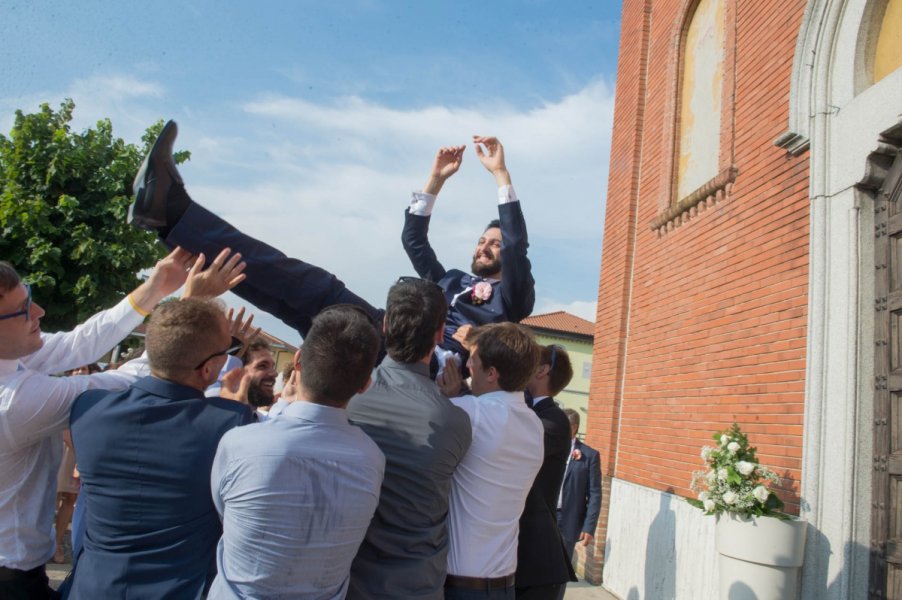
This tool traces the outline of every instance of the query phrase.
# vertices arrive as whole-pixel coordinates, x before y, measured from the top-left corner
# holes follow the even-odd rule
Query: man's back
[[[385,461],[377,446],[361,430],[348,424],[344,409],[295,400],[277,418],[232,431],[222,439],[211,474],[214,501],[222,517],[224,533],[217,550],[218,575],[210,591],[210,598],[287,597],[343,598],[347,589],[349,568],[377,505]]]
[[[566,415],[550,397],[544,397],[533,405],[533,409],[541,421],[544,429],[544,446],[545,458],[527,497],[520,523],[516,583],[519,595],[523,588],[564,584],[573,577],[569,551],[565,550],[557,522],[557,503],[570,449],[570,426]]]
[[[452,474],[471,444],[471,426],[466,413],[452,404],[430,380],[428,367],[423,363],[403,364],[387,356],[374,373],[372,385],[365,393],[353,398],[348,408],[348,417],[374,440],[386,456],[386,469],[378,507],[352,567],[349,598],[442,598],[447,563],[448,539],[446,522]]]
[[[214,564],[215,546],[222,529],[210,495],[209,474],[218,441],[227,430],[250,421],[250,411],[245,405],[218,398],[205,399],[199,390],[147,376],[127,391],[115,393],[96,391],[84,393],[74,404],[71,417],[71,429],[86,502],[87,533],[83,553],[78,557],[71,598],[134,597],[199,598]]]
[[[495,391],[477,396],[468,396],[453,399],[454,403],[464,409],[470,417],[473,427],[473,443],[453,478],[449,524],[452,540],[447,573],[460,576],[493,578],[511,575],[515,572],[518,525],[528,491],[543,461],[543,428],[537,416],[526,406],[522,392]]]

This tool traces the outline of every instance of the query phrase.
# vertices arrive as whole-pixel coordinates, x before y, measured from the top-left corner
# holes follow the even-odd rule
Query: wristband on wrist
[[[144,317],[147,317],[151,313],[138,305],[133,298],[130,293],[127,298],[132,308],[139,314]]]

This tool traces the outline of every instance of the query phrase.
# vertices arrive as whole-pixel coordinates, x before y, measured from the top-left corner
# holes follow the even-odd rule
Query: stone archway
[[[788,131],[774,142],[794,155],[809,151],[811,212],[810,283],[802,494],[802,515],[811,525],[806,552],[802,591],[804,598],[849,598],[878,593],[868,582],[870,565],[872,489],[875,422],[874,407],[874,313],[874,202],[860,182],[868,159],[881,133],[896,124],[902,103],[902,72],[896,72],[862,91],[862,34],[872,17],[874,0],[810,0],[801,26],[794,62]]]

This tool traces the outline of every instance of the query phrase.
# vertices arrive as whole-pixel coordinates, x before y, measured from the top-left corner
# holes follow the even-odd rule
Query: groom
[[[384,317],[384,310],[375,308],[349,290],[332,274],[316,266],[286,256],[280,251],[243,233],[190,199],[172,158],[172,149],[177,133],[176,122],[169,121],[154,144],[135,180],[135,201],[129,211],[129,222],[137,226],[156,231],[168,246],[180,245],[187,250],[214,256],[225,246],[241,254],[246,264],[246,280],[232,291],[256,306],[276,316],[305,336],[313,319],[322,309],[335,304],[350,303],[361,307],[378,323]],[[469,353],[452,337],[460,326],[522,320],[531,314],[535,299],[534,282],[527,254],[528,243],[525,221],[505,164],[503,147],[496,138],[473,136],[479,160],[494,177],[498,186],[499,219],[491,222],[481,236],[473,256],[470,274],[456,269],[446,270],[438,260],[428,240],[428,228],[433,207],[441,187],[460,167],[464,146],[440,148],[423,191],[414,193],[406,213],[402,240],[410,260],[420,277],[435,282],[442,288],[449,310],[441,348],[458,356],[463,366]]]

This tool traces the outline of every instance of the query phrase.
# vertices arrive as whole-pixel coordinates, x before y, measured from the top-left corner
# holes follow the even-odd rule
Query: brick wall
[[[648,226],[671,200],[678,37],[684,13],[691,8],[691,0],[624,0],[621,41],[587,433],[587,442],[601,451],[607,492],[610,476],[687,496],[692,471],[702,468],[699,452],[714,431],[738,421],[758,449],[760,460],[783,476],[788,511],[797,512],[801,463],[808,283],[809,204],[807,154],[793,158],[772,143],[787,127],[790,80],[796,39],[805,5],[804,0],[727,1],[731,31],[724,77],[729,80],[724,97],[726,122],[722,122],[721,155],[739,169],[734,182],[661,233]],[[609,496],[606,492],[595,547],[587,553],[586,576],[591,581],[600,582]]]

